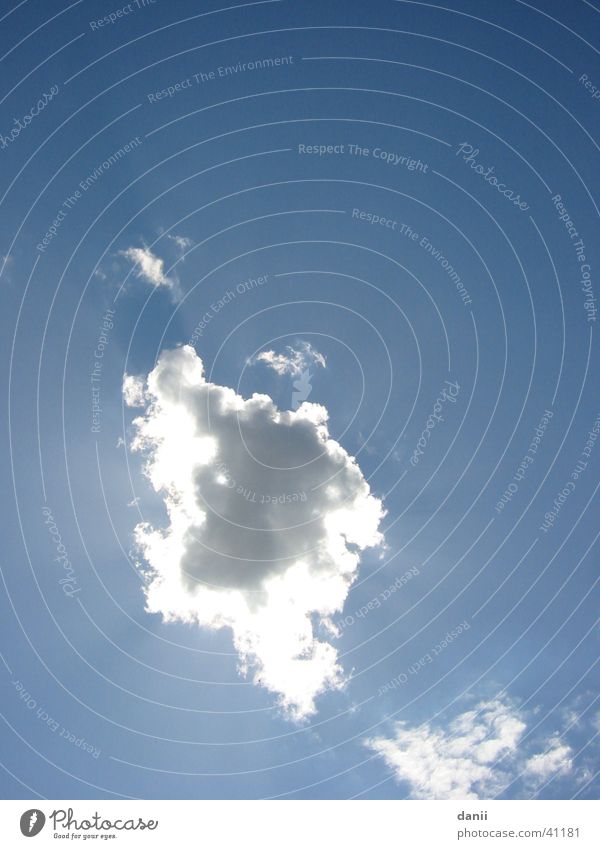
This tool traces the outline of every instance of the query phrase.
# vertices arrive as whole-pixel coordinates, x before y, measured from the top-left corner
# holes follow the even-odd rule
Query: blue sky
[[[3,4],[0,34],[4,83],[0,108],[2,298],[1,323],[4,554],[2,558],[2,793],[5,798],[597,798],[598,744],[597,498],[600,420],[596,310],[600,12],[591,2],[454,2],[443,5],[390,0],[317,3],[277,0],[224,7],[212,2],[46,3]]]

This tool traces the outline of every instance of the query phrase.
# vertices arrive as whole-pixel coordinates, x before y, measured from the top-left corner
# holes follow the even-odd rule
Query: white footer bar
[[[25,846],[103,845],[184,848],[237,849],[248,844],[265,849],[310,849],[330,846],[336,849],[372,849],[381,845],[389,849],[444,849],[451,846],[490,847],[571,847],[575,849],[600,849],[600,803],[593,801],[494,801],[490,802],[414,801],[110,801],[103,800],[62,801],[0,801],[0,845],[4,847]]]

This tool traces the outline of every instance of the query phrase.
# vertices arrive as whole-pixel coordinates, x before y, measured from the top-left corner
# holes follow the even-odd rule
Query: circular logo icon
[[[27,837],[33,837],[40,833],[45,824],[45,815],[40,809],[30,809],[23,813],[20,820],[20,828],[23,835]]]

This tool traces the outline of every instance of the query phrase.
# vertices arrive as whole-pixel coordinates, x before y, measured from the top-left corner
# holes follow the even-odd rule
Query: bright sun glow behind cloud
[[[145,472],[155,491],[162,495],[168,514],[168,527],[162,530],[141,522],[136,529],[136,540],[148,566],[147,609],[168,619],[195,623],[208,628],[231,627],[242,670],[273,693],[289,716],[301,720],[315,711],[315,697],[329,688],[341,688],[345,680],[336,649],[328,640],[329,617],[340,612],[357,572],[361,550],[382,544],[379,523],[384,514],[381,501],[373,496],[355,460],[328,433],[326,408],[306,402],[296,411],[279,411],[269,396],[256,394],[246,400],[227,387],[206,382],[201,361],[190,346],[164,352],[141,393],[139,383],[125,376],[124,391],[129,402],[146,403],[144,414],[134,420],[133,450],[145,453]]]

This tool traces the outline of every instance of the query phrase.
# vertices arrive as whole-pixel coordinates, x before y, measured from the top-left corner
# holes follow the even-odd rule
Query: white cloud
[[[459,714],[446,729],[432,727],[428,722],[411,729],[406,722],[396,722],[394,738],[379,737],[366,740],[365,745],[382,757],[397,779],[409,783],[411,797],[421,799],[465,799],[488,798],[497,794],[509,783],[510,777],[504,770],[492,768],[498,757],[515,753],[526,726],[516,709],[507,699],[499,698],[476,705],[475,709]]]
[[[480,702],[474,709],[459,714],[445,728],[427,723],[412,728],[405,722],[396,722],[393,737],[382,736],[364,740],[365,746],[382,757],[387,766],[392,770],[397,781],[407,783],[411,797],[418,799],[485,799],[495,797],[515,782],[523,781],[526,796],[555,778],[573,776],[579,783],[586,771],[575,772],[572,748],[556,733],[527,745],[538,750],[535,754],[526,753],[524,744],[528,718],[533,719],[539,710],[535,708],[526,713],[504,694],[494,699]]]
[[[328,433],[326,408],[305,402],[297,411],[280,411],[266,394],[244,399],[231,388],[206,382],[201,361],[190,346],[164,352],[147,380],[147,409],[134,422],[135,436],[131,449],[146,452],[145,474],[164,499],[169,521],[165,530],[144,523],[136,526],[135,537],[148,566],[146,591],[147,609],[169,619],[195,623],[211,629],[231,627],[242,671],[254,674],[254,680],[278,696],[279,703],[292,718],[302,719],[315,711],[315,697],[327,689],[343,687],[344,677],[335,647],[326,639],[329,616],[340,611],[357,573],[361,551],[383,542],[378,527],[384,512],[380,501],[372,495],[355,460]]]
[[[572,751],[571,747],[562,741],[557,735],[547,741],[545,751],[533,756],[526,761],[522,771],[525,778],[531,782],[539,785],[554,777],[567,775],[573,771]]]
[[[298,342],[298,347],[286,346],[285,353],[276,353],[272,350],[264,351],[255,356],[251,363],[260,362],[271,368],[280,376],[286,375],[299,376],[308,371],[311,366],[327,367],[325,357],[307,341]]]
[[[169,289],[173,294],[177,294],[179,289],[177,278],[167,276],[164,271],[164,261],[155,255],[148,247],[144,246],[143,248],[138,248],[132,247],[120,252],[120,254],[135,264],[135,274],[140,279],[156,288],[161,287]]]
[[[178,235],[170,235],[169,233],[168,238],[173,241],[178,250],[180,256],[183,256],[188,249],[193,246],[193,242],[190,238]]]
[[[124,399],[126,405],[130,407],[140,407],[144,405],[146,399],[145,396],[144,379],[142,377],[125,374],[123,377],[122,388],[122,392]]]

